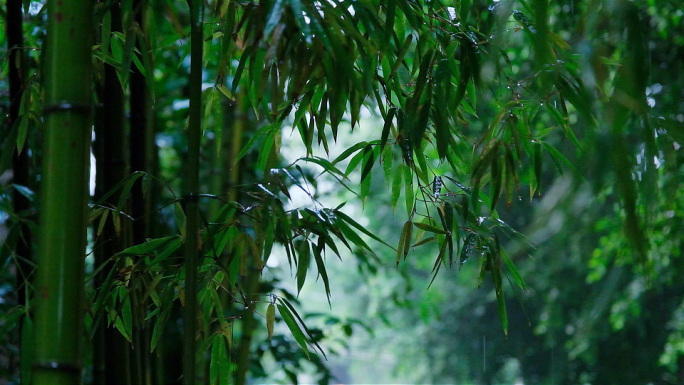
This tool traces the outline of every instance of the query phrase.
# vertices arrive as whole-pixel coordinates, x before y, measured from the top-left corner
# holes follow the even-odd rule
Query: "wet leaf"
[[[299,327],[297,321],[301,324],[308,337],[311,344],[316,347],[321,354],[327,359],[325,353],[316,341],[315,342],[311,333],[306,326],[306,325],[289,301],[281,297],[277,297],[280,304],[278,304],[278,309],[281,315],[287,324],[286,315],[290,318],[294,327],[290,327],[290,323],[288,326],[302,348],[308,356],[308,350],[306,346],[306,338]],[[294,330],[298,330],[301,338],[301,342]],[[294,318],[296,318],[296,322]]]
[[[393,209],[396,208],[401,191],[401,187],[404,176],[404,172],[403,168],[407,166],[403,164],[399,164],[395,169],[393,175],[391,189],[391,202]]]
[[[142,244],[129,247],[125,249],[118,253],[118,255],[147,255],[153,253],[153,252],[162,250],[166,246],[173,241],[180,238],[176,235],[172,236],[164,237],[162,238],[152,239]]]
[[[536,188],[534,192],[539,192],[541,187],[542,173],[541,144],[535,141],[533,144],[533,156],[534,170],[535,182]]]
[[[222,334],[217,334],[213,336],[210,362],[209,375],[211,384],[226,384],[230,382],[231,378],[231,373],[232,363],[228,356],[226,347],[225,338]]]
[[[463,249],[461,249],[460,260],[461,265],[468,261],[472,252],[473,252],[476,245],[477,235],[473,233],[469,233],[464,241]]]
[[[449,234],[449,232],[443,229],[441,229],[435,226],[425,223],[417,222],[413,222],[414,226],[424,231],[426,231],[438,234]]]
[[[397,249],[396,263],[397,267],[403,255],[403,259],[406,259],[409,251],[412,236],[412,232],[413,226],[411,221],[406,221],[402,228],[400,238]]]
[[[414,203],[414,194],[411,171],[409,167],[404,167],[404,181],[405,193],[406,207],[409,218],[412,216],[413,209]]]
[[[366,178],[370,175],[375,159],[375,155],[373,149],[369,144],[363,149],[363,165],[361,177],[361,183],[363,183]]]
[[[362,141],[348,148],[339,155],[332,163],[334,165],[340,162],[348,157],[355,152],[360,150],[368,146],[368,142],[364,141]]]
[[[492,185],[491,198],[491,204],[490,208],[493,212],[498,201],[499,197],[501,193],[503,177],[503,171],[500,165],[500,158],[498,153],[494,154],[491,160],[491,170],[490,168]]]
[[[321,254],[324,247],[322,243],[324,239],[319,237],[319,244],[313,247],[313,252],[319,275],[323,281],[327,299],[330,306],[331,306],[330,297],[330,291],[329,280],[324,262]],[[335,248],[334,250],[339,257],[339,254]],[[332,246],[335,244],[331,242]]]
[[[275,306],[272,302],[268,306],[266,314],[266,317],[267,331],[269,341],[272,338],[273,334],[274,325],[275,319]]]
[[[371,238],[393,249],[394,248],[364,227],[360,225],[350,217],[344,213],[340,211],[336,210],[335,213],[336,216]],[[336,224],[340,225],[340,223],[344,223],[337,220]],[[369,251],[373,251],[370,248]]]
[[[396,108],[390,108],[385,118],[385,122],[383,128],[383,130],[381,136],[380,145],[383,149],[384,148],[388,140],[391,129],[392,123],[394,116],[396,113]]]
[[[501,258],[506,266],[514,281],[522,290],[526,290],[527,287],[519,272],[515,266],[513,262],[507,254],[502,249],[501,254]]]

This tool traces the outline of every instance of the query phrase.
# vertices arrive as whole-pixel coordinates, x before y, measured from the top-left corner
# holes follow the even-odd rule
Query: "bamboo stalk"
[[[186,238],[185,281],[184,344],[183,380],[184,384],[191,385],[196,382],[196,361],[197,301],[197,263],[199,251],[199,218],[197,197],[199,192],[199,166],[201,127],[201,97],[203,42],[203,12],[204,4],[203,0],[191,0],[190,4],[191,24],[191,69],[189,82],[190,98],[186,187],[185,205],[186,211]]]
[[[152,111],[148,89],[152,89],[152,84],[148,84],[148,79],[132,60],[130,68],[129,95],[130,125],[129,150],[131,171],[140,171],[151,172],[153,168],[151,158],[154,154],[153,143]],[[152,369],[151,358],[147,353],[150,349],[150,336],[148,328],[148,323],[145,319],[145,310],[150,300],[141,303],[142,294],[147,290],[144,279],[136,279],[131,293],[135,306],[133,306],[133,320],[134,364],[136,381],[141,384],[148,384],[152,382]],[[133,185],[131,191],[131,215],[134,219],[132,226],[132,244],[142,244],[150,235],[150,211],[152,194],[145,194],[143,190],[143,180],[139,179]],[[147,62],[143,56],[148,51],[144,41],[148,40],[148,32],[144,21],[147,1],[141,0],[132,0],[131,20],[127,28],[129,34],[136,34],[135,27],[142,31],[144,38],[136,38],[136,44],[137,52],[133,51],[131,55],[136,55],[141,63]]]
[[[87,216],[89,152],[92,96],[91,83],[92,63],[91,54],[92,2],[87,0],[48,1],[48,25],[45,60],[44,150],[40,206],[42,215],[39,227],[39,261],[35,291],[35,321],[36,359],[33,369],[34,384],[79,384],[81,377],[81,341],[83,326],[83,288]]]
[[[102,103],[101,120],[96,121],[96,140],[97,144],[94,148],[97,169],[96,194],[98,198],[111,191],[127,174],[126,145],[124,122],[124,93],[115,67],[105,62],[104,67],[104,83],[99,91]],[[103,322],[98,327],[94,343],[94,358],[103,362],[94,361],[96,383],[109,384],[131,384],[130,345],[118,330]],[[121,229],[117,232],[112,220],[108,220],[97,240],[98,244],[94,253],[97,266],[108,264],[95,279],[95,286],[99,288],[110,270],[116,268],[116,263],[109,261],[111,257],[129,245],[130,241],[127,236],[130,228],[128,221],[122,221]],[[121,5],[117,2],[110,6],[111,32],[119,32],[123,31]],[[110,203],[115,204],[120,200],[117,192],[110,196]],[[123,210],[123,206],[116,209]]]

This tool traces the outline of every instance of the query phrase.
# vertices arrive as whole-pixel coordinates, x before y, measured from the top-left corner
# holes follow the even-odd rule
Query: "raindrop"
[[[656,156],[654,156],[654,164],[656,169],[660,168],[660,167],[662,164],[661,160]]]

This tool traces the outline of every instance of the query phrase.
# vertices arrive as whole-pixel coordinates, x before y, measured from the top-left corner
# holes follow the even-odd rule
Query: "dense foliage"
[[[400,380],[416,382],[633,383],[675,384],[684,380],[684,310],[679,231],[682,221],[682,79],[675,68],[682,55],[681,13],[676,2],[567,0],[473,1],[344,0],[194,1],[101,1],[93,8],[93,35],[51,43],[80,48],[92,41],[93,84],[76,79],[73,85],[92,90],[95,170],[94,195],[80,207],[90,207],[85,283],[75,285],[84,295],[84,313],[86,355],[65,363],[58,356],[34,366],[81,371],[84,381],[138,383],[239,383],[260,378],[286,382],[333,380],[330,363],[363,328],[378,329],[381,351],[397,347],[394,359]],[[41,133],[54,103],[40,93],[49,72],[71,64],[65,60],[52,69],[44,56],[46,25],[62,17],[41,2],[7,0],[2,48],[5,58],[1,107],[9,116],[2,129],[0,204],[3,212],[2,282],[3,377],[28,380],[44,330],[33,330],[32,272],[54,256],[45,244],[36,257],[30,234],[36,232],[37,203],[53,192],[32,193],[60,166],[39,165],[51,150]],[[339,318],[335,280],[348,280],[347,289],[369,302]],[[328,314],[306,314],[306,289],[315,285],[322,291]],[[378,319],[393,326],[393,334],[409,335],[408,343],[388,338]],[[349,265],[359,267],[352,279]],[[65,100],[60,109],[74,109]]]

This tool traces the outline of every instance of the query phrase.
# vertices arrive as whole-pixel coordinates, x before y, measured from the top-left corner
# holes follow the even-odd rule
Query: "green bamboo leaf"
[[[275,241],[277,215],[270,215],[266,220],[266,228],[264,231],[264,235],[262,255],[262,259],[264,264],[266,264],[270,256],[272,251],[273,245]],[[271,214],[278,210],[269,211]]]
[[[391,198],[392,208],[395,209],[401,192],[401,187],[404,176],[404,172],[403,168],[408,166],[402,163],[395,168],[393,175],[391,189]]]
[[[161,251],[157,253],[157,257],[152,260],[148,265],[151,266],[156,266],[167,258],[177,250],[178,250],[183,243],[183,239],[177,235],[175,238],[163,246],[159,246],[164,248]]]
[[[274,129],[273,125],[267,124],[258,129],[250,139],[241,150],[236,159],[235,160],[235,164],[245,156],[252,148],[255,144],[261,141],[266,139],[272,133]]]
[[[496,292],[497,304],[499,315],[500,320],[504,334],[507,338],[508,332],[508,323],[506,307],[505,301],[505,297],[502,288],[499,288]]]
[[[595,128],[596,123],[596,118],[591,106],[590,102],[592,99],[585,90],[580,79],[575,79],[575,82],[571,82],[561,75],[556,78],[556,86],[560,94],[572,104],[586,122]]]
[[[433,110],[433,115],[435,130],[435,136],[436,144],[438,155],[440,159],[444,159],[447,155],[447,151],[449,146],[450,140],[450,128],[446,117],[446,113],[445,109],[441,106],[436,106]]]
[[[329,281],[327,273],[324,262],[322,257],[321,252],[324,247],[321,241],[325,242],[330,238],[326,236],[325,239],[319,237],[319,244],[313,247],[314,258],[317,266],[318,272],[324,284],[324,287],[329,304],[331,307],[330,296],[330,292]],[[334,250],[339,257],[339,254],[335,248]],[[325,244],[335,244],[330,242]]]
[[[308,269],[310,262],[310,246],[308,241],[304,240],[300,241],[298,245],[296,245],[298,254],[297,273],[296,277],[297,279],[297,285],[298,293],[300,292],[306,279]]]
[[[368,142],[364,141],[362,141],[350,147],[340,154],[332,163],[334,165],[340,162],[348,157],[355,152],[360,150],[368,145]]]
[[[578,139],[574,133],[570,128],[568,124],[567,119],[554,107],[549,103],[544,103],[547,109],[558,124],[565,132],[568,138],[570,138],[573,143],[577,148],[581,148],[581,145]]]
[[[159,314],[156,318],[154,327],[151,339],[150,349],[150,353],[154,352],[154,351],[160,340],[164,330],[167,325],[167,321],[171,311],[172,307],[171,305],[176,295],[175,292],[175,288],[169,284],[162,293],[162,297],[160,302],[163,304],[168,304],[167,306],[163,306],[160,310]]]
[[[471,180],[473,180],[475,185],[479,185],[480,181],[486,172],[487,168],[491,166],[494,159],[498,157],[499,148],[500,142],[496,141],[485,147],[485,148],[480,155],[474,162],[473,168],[471,172]]]
[[[121,191],[120,196],[121,196],[117,205],[117,207],[123,207],[124,201],[129,198],[129,193],[134,183],[140,178],[148,174],[141,171],[135,171],[127,176],[118,183],[109,191],[102,196],[95,204],[95,206],[101,206],[111,196],[118,191]]]
[[[256,47],[256,45],[247,45],[241,56],[238,66],[235,72],[231,87],[232,94],[235,94],[237,90],[239,84],[245,67],[247,62],[252,55],[252,53]]]
[[[257,170],[260,170],[262,172],[266,172],[267,163],[269,159],[272,155],[272,150],[274,146],[276,139],[276,130],[270,130],[266,136],[258,152],[259,154],[257,162]]]
[[[219,335],[218,338],[215,334],[212,338],[212,349],[210,359],[209,369],[209,373],[210,383],[213,385],[219,384],[219,365],[221,364],[220,359],[220,344],[223,342]]]
[[[559,172],[563,175],[563,169],[562,164],[574,171],[575,169],[574,165],[562,154],[554,147],[543,141],[543,145],[550,155]]]
[[[152,335],[150,341],[150,353],[153,353],[160,339],[164,329],[165,325],[161,323],[161,317],[157,317],[154,324],[153,329]]]
[[[215,334],[212,338],[212,345],[210,363],[210,383],[213,385],[219,385],[230,384],[232,379],[231,375],[233,368],[233,364],[228,355],[228,351],[226,343],[228,338],[223,334]]]
[[[269,12],[266,23],[264,27],[264,35],[268,36],[273,31],[280,21],[283,13],[284,7],[283,0],[275,0]]]
[[[274,325],[275,319],[275,307],[273,303],[269,303],[266,314],[267,332],[269,341],[272,338],[273,334]]]
[[[409,217],[411,217],[413,212],[414,200],[414,195],[412,179],[411,171],[409,167],[404,167],[404,176],[405,196],[407,212]]]
[[[373,239],[389,247],[394,250],[394,248],[364,227],[359,224],[350,217],[344,213],[336,209],[334,212],[337,218],[342,219],[342,220]],[[339,225],[344,223],[338,220],[337,219],[336,224]],[[373,250],[368,249],[371,251]]]
[[[527,287],[519,272],[513,262],[507,254],[502,249],[501,254],[501,258],[506,266],[513,279],[519,287],[523,290],[527,290]]]
[[[462,22],[466,22],[468,19],[469,12],[471,11],[472,4],[472,0],[461,0],[460,2],[459,15]]]
[[[122,301],[119,313],[115,315],[115,326],[119,331],[125,339],[126,338],[130,342],[132,342],[132,312],[130,298],[126,292],[126,290],[124,287],[120,287],[117,291],[119,299]]]
[[[309,351],[307,345],[306,338],[304,334],[295,320],[292,314],[288,308],[282,304],[278,304],[277,307],[281,316],[285,322],[288,328],[300,347],[305,353],[308,358],[309,356]],[[281,300],[281,298],[278,299]]]
[[[309,339],[310,344],[316,347],[324,357],[327,360],[325,353],[319,345],[314,339],[313,336],[306,326],[303,320],[289,301],[282,297],[278,297],[278,301],[279,301],[287,307],[291,313],[290,312],[291,317],[293,315],[299,322],[306,333]]]
[[[393,152],[391,146],[381,146],[382,156],[382,160],[383,172],[385,177],[385,181],[388,182],[390,181],[391,172],[392,170],[393,156]]]
[[[464,241],[464,244],[460,254],[460,263],[461,265],[468,261],[470,255],[474,250],[477,240],[477,235],[474,233],[469,233]]]
[[[442,264],[444,263],[445,259],[445,253],[447,245],[448,242],[445,239],[440,247],[439,253],[435,261],[435,263],[432,270],[433,275],[430,282],[428,286],[428,290],[430,288],[434,281],[439,271]]]
[[[117,215],[112,215],[112,220],[114,228],[115,233],[118,238],[121,238],[121,219],[120,215],[118,215],[120,213],[116,213]]]
[[[392,122],[397,110],[395,107],[389,109],[385,118],[385,122],[383,126],[383,130],[381,136],[380,144],[381,148],[384,148],[388,140],[390,131],[391,131]]]
[[[96,235],[99,236],[102,234],[103,229],[110,211],[111,210],[104,208],[98,209],[98,211],[101,212],[101,216],[99,224],[97,230]]]
[[[315,120],[315,124],[318,128],[319,131],[325,132],[326,117],[328,109],[329,101],[328,90],[322,95],[322,99],[320,102],[320,106],[316,112],[312,112],[311,116]],[[318,104],[312,102],[312,109]]]
[[[450,231],[448,232],[452,232],[452,229],[454,225],[454,208],[452,204],[447,202],[439,208],[443,211],[444,215],[444,220],[445,224],[444,229]]]
[[[345,176],[346,176],[350,175],[353,171],[363,160],[366,153],[365,151],[359,151],[359,152],[351,158],[345,170]]]
[[[492,157],[490,172],[491,172],[492,189],[491,194],[491,203],[490,210],[494,210],[499,198],[501,191],[502,187],[503,175],[503,171],[500,166],[500,158],[498,153]]]
[[[206,288],[210,297],[211,301],[211,305],[210,310],[213,306],[213,310],[220,325],[222,330],[228,329],[229,325],[225,318],[223,306],[222,302],[220,298],[216,289],[216,285],[207,285]],[[217,273],[217,278],[222,279],[222,272]],[[220,280],[218,283],[220,284]],[[210,317],[206,317],[207,319]]]
[[[413,248],[418,247],[438,240],[437,239],[436,237],[428,237],[430,238],[426,238],[412,245]]]
[[[347,239],[356,245],[365,249],[373,253],[373,251],[361,237],[351,228],[342,220],[338,220],[336,223],[337,227],[343,235],[344,237],[341,238],[336,234],[345,244],[350,250],[352,249],[346,240]]]
[[[385,6],[384,39],[384,43],[385,45],[389,44],[394,34],[394,24],[396,12],[396,6],[394,0],[387,0],[384,5]]]
[[[411,47],[413,40],[413,35],[409,34],[406,38],[398,54],[397,55],[390,74],[389,75],[390,78],[394,77],[399,67],[403,64],[405,65],[404,57]]]
[[[426,231],[438,234],[449,234],[449,232],[445,230],[429,224],[420,222],[413,222],[414,226],[424,231]]]
[[[363,163],[361,177],[361,183],[363,183],[366,178],[370,175],[375,159],[375,154],[373,150],[372,146],[368,145],[363,149]]]
[[[116,254],[118,255],[147,255],[159,250],[166,246],[174,240],[178,240],[180,238],[176,235],[171,236],[148,240],[147,242],[127,248]]]
[[[536,140],[533,144],[533,153],[534,175],[534,185],[537,187],[530,193],[532,194],[540,192],[541,187],[542,173],[542,166],[541,151],[542,145],[538,142]]]
[[[250,81],[249,88],[249,95],[251,104],[257,120],[261,116],[259,115],[260,111],[259,106],[264,93],[263,92],[263,79],[269,74],[264,68],[264,61],[266,54],[266,50],[259,47],[255,49],[250,61],[249,68],[249,77]]]
[[[322,167],[324,171],[334,175],[337,175],[344,178],[346,177],[345,173],[336,168],[331,162],[326,159],[315,156],[313,157],[306,157],[298,159],[304,161],[314,163]]]
[[[410,220],[405,222],[402,229],[397,249],[397,254],[396,263],[397,267],[402,257],[406,259],[409,251],[412,234],[412,223]]]
[[[511,205],[514,198],[514,189],[519,189],[519,182],[515,160],[513,152],[508,144],[504,145],[505,151],[505,163],[506,169],[505,173],[506,179],[506,201],[507,205]]]

